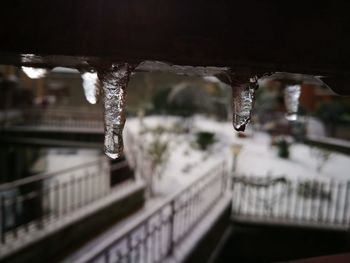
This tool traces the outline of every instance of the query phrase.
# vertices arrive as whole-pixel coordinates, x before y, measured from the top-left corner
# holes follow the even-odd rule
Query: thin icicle
[[[286,115],[286,119],[290,121],[294,121],[297,120],[297,115],[299,104],[299,100],[301,92],[301,88],[300,85],[293,85],[291,86],[286,86],[284,90],[284,98],[286,110],[287,111]]]
[[[34,79],[38,79],[46,76],[47,72],[47,70],[42,68],[38,68],[28,67],[23,66],[21,67],[23,71],[29,78]]]
[[[96,104],[98,100],[100,92],[99,90],[98,77],[96,72],[83,72],[81,75],[83,82],[84,93],[87,101],[92,104]]]
[[[232,86],[233,100],[233,126],[236,131],[244,131],[247,124],[251,118],[251,114],[253,107],[255,97],[256,83],[250,83],[238,86]]]
[[[104,108],[105,112],[104,116],[105,126],[105,133],[104,148],[106,155],[113,159],[118,158],[123,154],[123,140],[122,135],[125,122],[125,110],[126,88],[133,67],[126,63],[122,63],[120,64],[114,64],[108,69],[98,70],[98,76],[101,82],[104,94]]]

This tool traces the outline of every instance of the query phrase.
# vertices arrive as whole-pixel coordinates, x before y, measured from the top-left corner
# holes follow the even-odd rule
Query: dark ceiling
[[[48,59],[40,62],[55,66],[60,63],[67,64],[79,64],[82,58],[101,58],[113,61],[122,61],[137,63],[146,60],[164,61],[180,65],[229,67],[234,68],[247,68],[252,71],[263,72],[282,71],[327,76],[331,76],[334,85],[333,89],[344,94],[349,93],[347,86],[350,69],[350,1],[342,1],[332,0],[324,1],[230,0],[87,0],[65,0],[37,1],[11,0],[1,4],[0,13],[0,64],[24,64],[20,54],[36,54],[46,56],[54,56],[58,59]]]

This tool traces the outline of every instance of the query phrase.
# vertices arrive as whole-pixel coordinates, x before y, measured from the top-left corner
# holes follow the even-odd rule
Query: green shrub
[[[196,142],[201,150],[205,150],[211,145],[215,142],[214,133],[208,132],[198,132],[196,135]]]
[[[287,141],[283,139],[278,142],[278,156],[282,158],[288,159],[289,157],[289,145]]]

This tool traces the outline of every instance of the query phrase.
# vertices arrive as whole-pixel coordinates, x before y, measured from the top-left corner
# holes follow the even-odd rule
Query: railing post
[[[128,234],[127,241],[127,245],[128,251],[126,257],[126,259],[128,263],[132,262],[132,255],[133,251],[132,244],[131,236],[129,235]]]
[[[14,221],[14,226],[12,231],[13,235],[13,236],[17,238],[17,233],[18,223],[19,219],[18,221],[17,206],[17,196],[16,197],[15,195],[11,201],[11,207],[13,215]]]
[[[349,230],[350,228],[350,221],[347,214],[348,214],[349,205],[350,205],[349,199],[350,195],[350,181],[347,181],[345,193],[344,208],[343,218],[343,222],[344,224],[348,224]]]
[[[5,244],[5,226],[6,226],[5,222],[6,218],[5,211],[6,211],[5,204],[5,198],[2,194],[0,197],[0,214],[1,212],[0,219],[0,234],[1,244]]]
[[[74,174],[71,175],[71,180],[68,181],[68,187],[70,188],[70,192],[69,197],[70,201],[68,205],[70,211],[74,211],[75,208],[79,206],[79,205],[76,204],[78,203],[77,201],[79,198],[79,194],[77,191],[78,187],[75,186],[80,183],[79,182],[78,179],[77,181]]]
[[[223,166],[223,175],[225,183],[225,192],[230,190],[231,189],[230,180],[231,177],[230,174],[227,169],[227,165],[226,161],[224,161]]]
[[[170,208],[171,210],[170,215],[170,219],[169,236],[169,245],[168,254],[167,256],[169,257],[173,255],[175,244],[174,236],[175,226],[175,199],[173,199],[170,203]]]
[[[55,215],[58,219],[59,218],[61,213],[60,208],[60,203],[61,205],[60,199],[60,195],[59,191],[60,191],[59,185],[60,186],[58,181],[54,181],[54,195],[53,199],[54,199],[53,205],[53,209],[55,209]]]
[[[42,202],[44,197],[43,195],[43,191],[42,187],[44,187],[40,185],[39,188],[37,198],[39,199],[36,202],[37,211],[39,218],[38,217],[37,227],[40,229],[44,228],[44,219],[43,202]]]
[[[336,185],[337,198],[335,200],[335,204],[334,219],[334,223],[337,224],[342,221],[341,220],[339,215],[339,214],[341,198],[341,192],[342,192],[341,190],[342,186],[341,188],[341,183],[337,182]]]

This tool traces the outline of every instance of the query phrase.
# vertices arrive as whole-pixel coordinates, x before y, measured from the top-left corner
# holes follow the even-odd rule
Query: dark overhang
[[[0,63],[18,65],[29,64],[48,67],[61,66],[79,67],[87,61],[99,59],[107,59],[111,61],[137,63],[146,60],[167,62],[179,65],[229,67],[233,69],[248,69],[254,72],[273,72],[277,71],[327,76],[337,80],[331,88],[337,92],[344,94],[348,93],[348,87],[350,67],[350,1],[298,1],[252,0],[238,1],[218,0],[71,0],[31,1],[12,0],[2,4],[0,11]],[[31,58],[23,54],[36,54]]]

